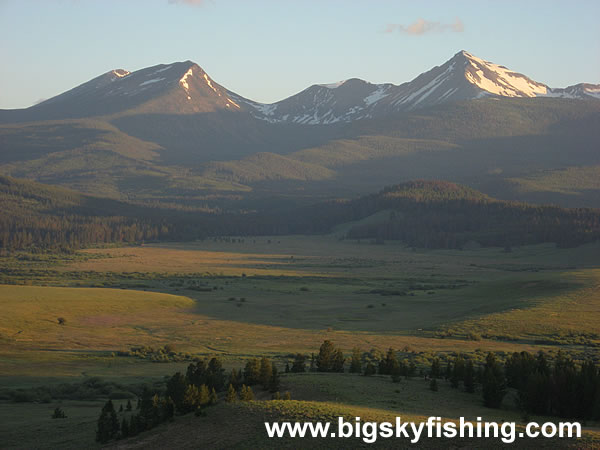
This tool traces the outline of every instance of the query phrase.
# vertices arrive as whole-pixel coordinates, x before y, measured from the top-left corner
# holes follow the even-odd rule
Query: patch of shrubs
[[[137,347],[133,347],[128,351],[121,351],[117,352],[117,356],[134,357],[141,359],[148,360],[152,362],[164,363],[173,362],[180,362],[195,361],[197,358],[191,354],[186,352],[178,352],[173,345],[168,344],[163,347],[156,348],[143,346]]]

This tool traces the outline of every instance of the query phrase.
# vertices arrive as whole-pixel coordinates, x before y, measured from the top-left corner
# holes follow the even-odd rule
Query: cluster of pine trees
[[[507,358],[504,364],[498,360],[494,353],[488,353],[484,364],[475,365],[472,359],[459,354],[452,359],[448,359],[444,370],[439,357],[433,358],[428,375],[421,369],[419,375],[430,377],[430,389],[438,391],[437,380],[443,378],[447,380],[452,388],[463,388],[466,393],[474,393],[479,385],[484,405],[491,408],[499,408],[509,389],[514,388],[517,393],[521,409],[526,413],[572,418],[596,420],[600,419],[600,369],[591,361],[586,361],[578,367],[572,359],[560,351],[551,364],[541,350],[535,357],[527,352],[515,353]],[[417,375],[417,367],[412,359],[399,359],[395,350],[391,348],[378,362],[364,361],[363,355],[358,348],[354,348],[350,357],[349,372],[369,376],[377,374],[390,376],[393,382],[399,382],[402,377],[412,377]],[[344,372],[346,360],[342,351],[327,339],[321,346],[317,355],[312,354],[310,370],[325,372]],[[286,372],[304,372],[306,368],[306,357],[301,354],[296,354],[292,366],[286,365]]]
[[[122,417],[120,422],[112,400],[108,400],[103,407],[97,422],[96,441],[102,443],[106,443],[111,440],[125,438],[139,434],[173,418],[174,414],[174,406],[172,401],[168,398],[160,395],[145,386],[137,402],[136,410],[134,412],[130,401],[128,400],[125,410],[121,407],[119,413]]]
[[[521,408],[528,413],[573,418],[584,420],[600,420],[600,371],[592,361],[586,361],[578,367],[571,358],[562,352],[558,353],[552,364],[548,362],[545,354],[541,352],[534,356],[527,352],[515,353],[508,358],[505,365],[506,385],[517,390]]]
[[[101,411],[98,421],[96,437],[97,442],[105,443],[113,439],[119,439],[134,436],[143,431],[148,430],[164,422],[172,420],[175,415],[181,415],[193,412],[199,416],[203,409],[219,402],[219,392],[226,391],[225,401],[229,402],[254,400],[254,393],[251,386],[259,385],[265,390],[271,392],[273,399],[291,399],[290,392],[285,392],[283,396],[279,393],[280,385],[280,375],[276,366],[268,358],[250,359],[243,369],[232,369],[229,375],[225,374],[221,361],[216,358],[197,360],[189,365],[185,374],[177,372],[168,379],[164,392],[153,390],[145,386],[138,400],[136,410],[132,412],[132,404],[128,402],[125,411],[119,411],[123,415],[121,422],[111,400],[107,401]]]

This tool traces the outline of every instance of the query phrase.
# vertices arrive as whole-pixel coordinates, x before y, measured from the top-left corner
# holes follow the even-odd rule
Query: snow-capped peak
[[[468,82],[491,94],[506,97],[534,97],[547,94],[548,86],[530,79],[524,75],[513,71],[503,66],[495,64],[477,57],[463,50],[459,54],[463,56],[465,60],[465,64],[464,75]]]

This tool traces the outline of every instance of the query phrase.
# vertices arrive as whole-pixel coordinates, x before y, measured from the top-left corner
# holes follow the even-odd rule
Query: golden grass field
[[[3,266],[20,270],[3,278],[16,284],[0,284],[0,383],[9,389],[80,380],[95,376],[127,383],[155,381],[178,370],[185,370],[186,362],[157,363],[116,353],[138,346],[162,347],[167,344],[195,356],[219,355],[228,367],[241,367],[247,358],[266,355],[283,364],[295,352],[312,353],[328,338],[348,354],[353,347],[384,352],[390,347],[410,353],[425,367],[434,354],[467,353],[480,362],[488,351],[504,354],[520,350],[555,352],[562,348],[578,358],[600,359],[600,246],[594,245],[565,250],[546,245],[518,248],[507,254],[500,249],[441,251],[411,250],[393,242],[384,246],[338,240],[331,236],[285,236],[228,241],[212,241],[84,250],[73,256],[45,258],[33,256],[12,259]],[[359,414],[379,419],[398,414],[419,418],[437,411],[451,421],[466,411],[507,420],[518,415],[514,408],[492,411],[482,407],[479,398],[442,387],[435,395],[421,379],[403,381],[400,386],[383,379],[338,375],[285,376],[284,383],[299,402],[257,402],[246,405],[220,405],[205,418],[187,418],[146,434],[143,439],[121,444],[122,448],[158,448],[165,438],[185,445],[177,433],[197,427],[210,443],[265,446],[260,427],[262,417],[317,417],[341,414]],[[0,428],[14,443],[29,439],[37,428],[47,443],[77,449],[80,438],[64,439],[47,416],[49,405],[25,404],[15,409],[0,401]],[[86,431],[72,436],[93,434],[97,403],[64,403],[73,410],[73,419],[63,423],[65,431],[80,424]],[[222,440],[225,428],[217,424],[228,418],[242,430],[243,439]],[[596,427],[587,433],[586,449],[598,442]],[[280,444],[293,448],[293,441]],[[93,446],[93,435],[85,446]]]

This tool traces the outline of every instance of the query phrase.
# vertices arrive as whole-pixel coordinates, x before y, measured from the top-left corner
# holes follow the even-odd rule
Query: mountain
[[[491,97],[558,97],[574,99],[600,99],[600,85],[580,84],[561,89],[552,89],[521,74],[477,57],[465,51],[461,51],[441,66],[437,66],[406,83],[399,85],[389,84],[372,84],[359,79],[352,79],[329,85],[314,85],[295,95],[273,104],[261,104],[239,100],[253,108],[252,113],[257,118],[271,122],[285,122],[316,125],[351,121],[368,118],[375,118],[399,112],[424,108],[445,103]]]
[[[178,115],[210,113],[221,111],[241,112],[266,122],[317,125],[323,125],[382,117],[391,114],[424,108],[445,103],[491,97],[495,98],[508,97],[526,98],[535,97],[553,97],[573,99],[600,99],[600,85],[582,83],[564,88],[551,88],[503,66],[486,61],[462,50],[442,65],[423,73],[411,81],[398,85],[389,83],[377,84],[354,78],[331,84],[314,85],[288,98],[272,104],[264,104],[250,100],[218,84],[198,64],[188,61],[150,67],[133,72],[122,69],[115,69],[57,96],[26,109],[0,112],[0,121],[11,122],[108,116],[112,119],[141,114],[173,114]]]
[[[254,210],[289,201],[311,202],[315,198],[351,197],[412,178],[444,179],[472,186],[500,198],[554,202],[569,205],[600,206],[600,184],[596,181],[600,168],[600,155],[595,144],[600,138],[600,89],[597,85],[581,84],[557,90],[462,50],[445,63],[404,84],[374,84],[354,78],[332,84],[316,85],[274,104],[262,104],[246,98],[218,84],[202,68],[190,60],[133,71],[115,69],[29,109],[0,111],[0,173],[122,200],[198,209]]]
[[[23,110],[4,111],[4,116],[12,121],[52,120],[108,116],[113,118],[136,114],[187,114],[208,113],[220,110],[239,111],[241,106],[230,98],[229,91],[218,84],[198,65],[190,61],[162,65],[158,65],[132,72],[122,69],[112,70],[57,96]]]

